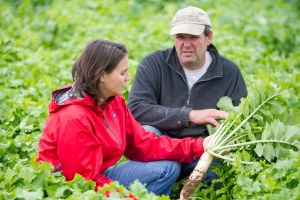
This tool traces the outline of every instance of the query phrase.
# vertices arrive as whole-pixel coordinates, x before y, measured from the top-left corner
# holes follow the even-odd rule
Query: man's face
[[[182,66],[187,69],[193,70],[200,69],[203,65],[205,62],[205,55],[207,48],[207,46],[211,44],[212,36],[212,31],[207,38],[203,33],[200,35],[180,34],[176,34],[173,36],[176,50],[179,60]]]

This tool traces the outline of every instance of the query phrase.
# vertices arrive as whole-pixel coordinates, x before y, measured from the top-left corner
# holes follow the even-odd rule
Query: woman
[[[38,148],[38,156],[37,161],[51,162],[56,171],[62,171],[67,180],[73,179],[75,174],[79,173],[85,178],[96,182],[96,188],[113,181],[117,181],[128,188],[131,183],[137,179],[142,183],[146,184],[147,189],[157,195],[169,195],[180,172],[180,162],[190,163],[195,158],[200,157],[209,138],[201,138],[195,139],[189,138],[181,139],[173,139],[164,136],[158,137],[152,132],[147,133],[142,127],[132,116],[121,96],[126,83],[130,78],[128,71],[128,57],[126,47],[121,44],[105,40],[95,40],[87,46],[72,68],[73,84],[57,90],[52,93],[52,100],[49,106],[49,115],[42,133]],[[129,160],[120,164],[114,165],[124,154]]]

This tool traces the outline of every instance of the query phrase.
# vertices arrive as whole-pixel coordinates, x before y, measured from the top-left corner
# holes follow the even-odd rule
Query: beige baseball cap
[[[203,33],[206,24],[207,25],[211,27],[211,23],[209,17],[206,12],[199,8],[193,7],[194,6],[190,6],[185,8],[184,8],[177,11],[172,21],[170,35],[173,35],[181,33],[189,34],[194,35],[199,35]]]

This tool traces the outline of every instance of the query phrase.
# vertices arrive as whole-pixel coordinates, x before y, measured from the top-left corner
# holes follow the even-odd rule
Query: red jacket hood
[[[89,94],[84,93],[84,95],[81,99],[81,97],[70,98],[69,96],[63,103],[58,103],[59,96],[57,95],[59,94],[63,94],[71,90],[73,85],[71,84],[69,85],[68,85],[53,91],[52,94],[52,99],[48,106],[49,112],[50,113],[56,112],[62,108],[71,105],[82,105],[91,107],[94,110],[98,112],[101,112],[101,107],[97,106],[95,100],[88,95]],[[113,100],[114,97],[110,98],[109,98],[107,103]]]

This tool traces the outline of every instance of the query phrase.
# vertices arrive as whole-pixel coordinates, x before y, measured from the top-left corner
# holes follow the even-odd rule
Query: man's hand
[[[218,126],[219,124],[217,121],[217,119],[227,119],[228,117],[228,113],[224,111],[222,111],[215,109],[206,109],[202,110],[192,110],[189,115],[190,121],[194,123],[195,124],[204,125],[209,124],[213,126],[214,127]]]

